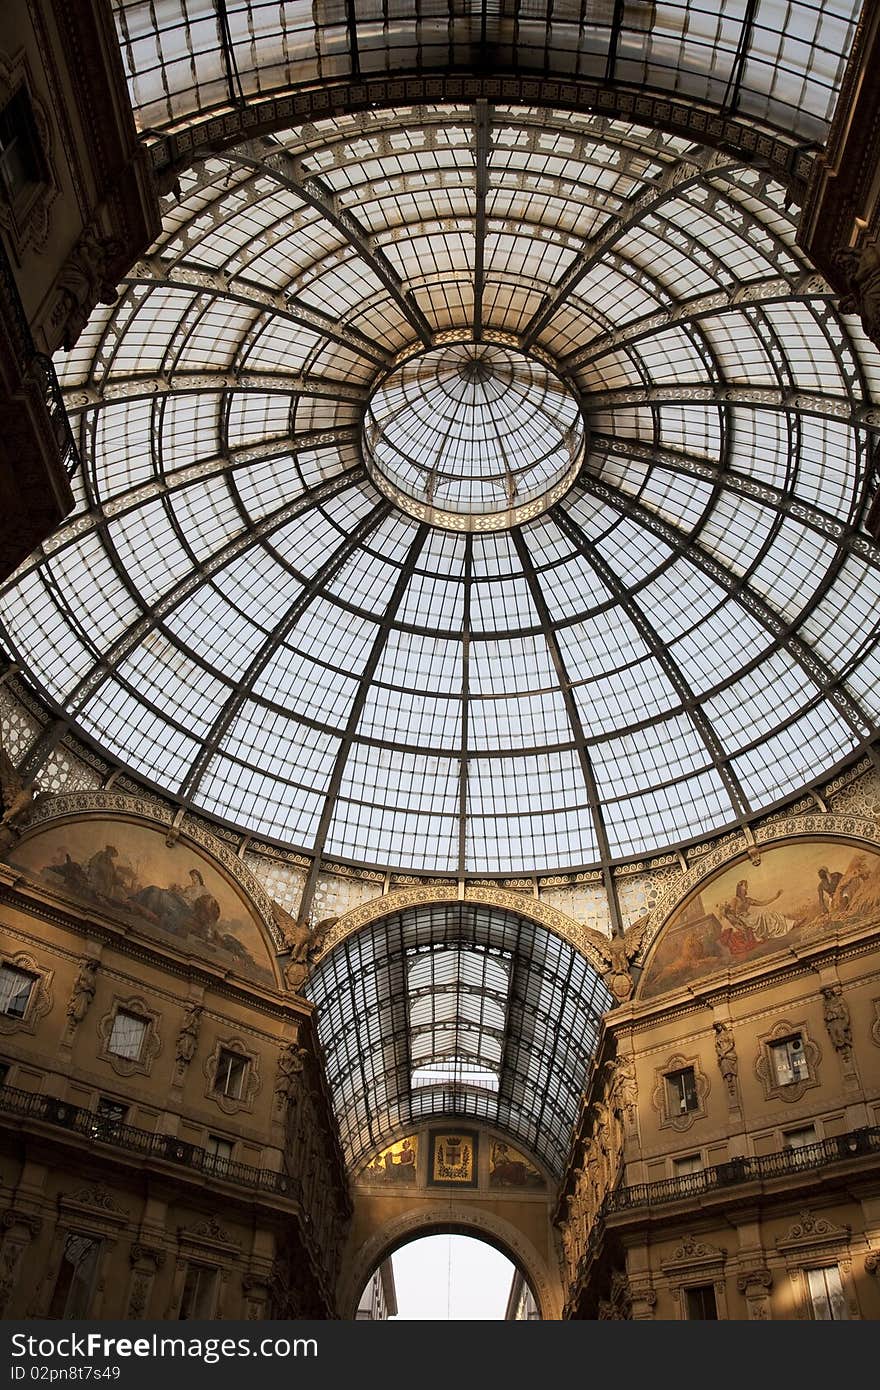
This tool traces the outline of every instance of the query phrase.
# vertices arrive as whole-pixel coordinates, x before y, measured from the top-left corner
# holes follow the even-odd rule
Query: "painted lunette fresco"
[[[416,1183],[419,1142],[418,1135],[410,1135],[396,1141],[379,1152],[359,1174],[359,1181],[367,1183],[393,1186]]]
[[[543,1189],[545,1185],[544,1177],[531,1161],[520,1151],[504,1141],[493,1140],[490,1147],[489,1186],[493,1188],[524,1188]]]
[[[20,841],[9,854],[10,862],[79,902],[120,918],[130,925],[176,938],[189,950],[225,969],[236,969],[269,982],[273,980],[263,936],[245,900],[207,857],[183,840],[168,848],[163,832],[145,824],[109,817],[92,816],[78,820],[53,824]]]
[[[718,972],[755,961],[774,952],[827,935],[840,926],[866,924],[880,916],[880,857],[871,849],[842,841],[797,840],[762,851],[757,867],[745,855],[707,881],[674,912],[650,955],[638,996],[648,998]]]

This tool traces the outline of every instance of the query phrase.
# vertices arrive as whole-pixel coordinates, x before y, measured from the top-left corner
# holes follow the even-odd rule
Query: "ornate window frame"
[[[126,1077],[137,1074],[149,1076],[155,1059],[161,1050],[161,1044],[158,1033],[160,1015],[149,1007],[141,996],[127,998],[115,996],[108,1012],[103,1015],[98,1024],[98,1032],[100,1044],[98,1055],[100,1059],[108,1062],[117,1074]],[[141,1017],[146,1021],[147,1027],[138,1058],[125,1058],[110,1050],[109,1044],[115,1019],[120,1011]]]
[[[727,1250],[723,1247],[717,1247],[690,1234],[684,1237],[670,1259],[662,1261],[660,1267],[669,1284],[669,1288],[677,1307],[676,1315],[678,1320],[688,1321],[687,1293],[689,1289],[712,1285],[715,1295],[717,1316],[719,1321],[729,1319],[725,1273]]]
[[[838,1267],[842,1289],[850,1320],[862,1320],[852,1270],[851,1227],[838,1225],[806,1209],[801,1211],[785,1236],[777,1239],[775,1247],[784,1260],[791,1284],[795,1318],[812,1322],[812,1304],[806,1275],[808,1270],[834,1265]]]
[[[100,1182],[92,1182],[73,1192],[61,1194],[58,1199],[59,1218],[45,1263],[43,1276],[27,1313],[28,1318],[46,1316],[61,1267],[66,1240],[69,1235],[82,1235],[101,1242],[102,1248],[90,1299],[89,1318],[101,1318],[105,1288],[105,1275],[108,1257],[132,1221],[131,1213],[116,1202],[116,1190],[111,1191]]]
[[[49,210],[60,189],[52,157],[52,128],[44,105],[35,96],[35,87],[25,49],[23,47],[11,57],[0,49],[0,108],[5,108],[22,90],[26,93],[39,145],[39,156],[46,177],[36,187],[25,208],[17,209],[0,196],[0,224],[10,237],[18,257],[29,247],[38,252],[46,242],[50,225]]]
[[[35,977],[24,1014],[20,1016],[0,1014],[0,1033],[9,1035],[18,1032],[35,1033],[38,1025],[51,1009],[53,1001],[51,990],[54,971],[40,966],[34,957],[26,952],[2,952],[0,956],[0,965]]]
[[[765,1100],[778,1100],[788,1103],[797,1103],[808,1089],[819,1085],[819,1065],[822,1055],[819,1046],[811,1036],[806,1022],[793,1023],[783,1019],[777,1022],[770,1031],[759,1037],[754,1069],[764,1091]],[[808,1072],[808,1077],[786,1084],[777,1081],[771,1051],[772,1045],[794,1035],[800,1035],[803,1041],[804,1051]]]
[[[253,1112],[255,1099],[262,1086],[259,1064],[259,1055],[250,1048],[239,1035],[229,1037],[217,1037],[211,1052],[204,1062],[204,1073],[206,1080],[205,1096],[214,1103],[227,1115]],[[235,1098],[218,1093],[215,1087],[218,1063],[222,1052],[232,1052],[244,1057],[248,1063],[242,1096]]]
[[[188,1267],[195,1265],[216,1271],[213,1319],[219,1320],[228,1315],[225,1305],[231,1276],[241,1258],[241,1242],[221,1225],[216,1216],[211,1215],[189,1227],[177,1227],[178,1248],[170,1300],[164,1316],[175,1321],[179,1317]]]
[[[659,1129],[671,1128],[678,1132],[683,1132],[691,1128],[695,1121],[707,1116],[707,1098],[711,1088],[710,1080],[703,1070],[699,1056],[686,1056],[674,1053],[662,1066],[655,1068],[655,1082],[651,1097],[652,1107],[659,1116]],[[670,1075],[691,1068],[694,1074],[694,1082],[698,1105],[695,1109],[673,1113],[669,1104],[667,1079]]]

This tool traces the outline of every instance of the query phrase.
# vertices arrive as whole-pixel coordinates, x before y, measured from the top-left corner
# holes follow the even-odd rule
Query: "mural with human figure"
[[[828,934],[839,926],[865,924],[880,917],[880,856],[872,850],[841,841],[793,841],[762,851],[758,866],[744,856],[708,880],[673,913],[648,960],[639,993],[642,999],[670,990],[717,971],[749,963],[778,950]]]
[[[174,937],[203,958],[269,981],[273,978],[260,928],[244,897],[208,858],[182,839],[169,848],[163,831],[145,824],[111,817],[91,816],[72,821],[52,824],[21,840],[10,854],[10,862],[36,876],[39,880],[83,903],[120,918],[132,925]]]
[[[410,1184],[416,1182],[418,1151],[418,1135],[411,1135],[396,1141],[376,1154],[360,1175],[360,1181],[388,1185]]]
[[[527,1157],[517,1149],[503,1141],[493,1139],[490,1150],[489,1187],[512,1187],[545,1188],[545,1181],[543,1175]]]

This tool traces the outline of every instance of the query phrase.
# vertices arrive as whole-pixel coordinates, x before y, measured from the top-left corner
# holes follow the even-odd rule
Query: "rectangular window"
[[[673,1160],[673,1172],[676,1177],[690,1175],[702,1172],[703,1168],[702,1156],[698,1153],[677,1158]]]
[[[91,1129],[92,1136],[98,1138],[104,1137],[111,1138],[119,1132],[120,1127],[124,1125],[129,1111],[129,1107],[110,1098],[101,1097],[98,1101]]]
[[[214,1310],[214,1299],[217,1276],[217,1270],[206,1266],[190,1263],[187,1268],[179,1315],[179,1320],[212,1319]]]
[[[671,1115],[697,1110],[699,1106],[695,1077],[694,1068],[686,1068],[666,1075],[667,1097]]]
[[[122,1010],[118,1010],[113,1020],[112,1028],[107,1048],[110,1053],[129,1060],[139,1060],[149,1024],[148,1020]]]
[[[0,1063],[0,1087],[6,1086],[6,1084],[10,1069],[9,1064],[4,1063]]]
[[[802,1037],[798,1034],[770,1044],[770,1053],[777,1085],[790,1085],[809,1078],[809,1071]]]
[[[11,98],[0,113],[0,193],[18,215],[26,212],[39,186],[46,181],[46,168],[29,94],[23,85]]]
[[[20,1019],[25,1016],[33,987],[36,981],[36,976],[4,964],[0,969],[0,1013]]]
[[[692,1194],[705,1190],[705,1178],[703,1160],[700,1152],[674,1159],[672,1163],[673,1176],[677,1183],[680,1191],[685,1194]]]
[[[838,1265],[823,1267],[806,1270],[811,1308],[811,1315],[814,1320],[849,1320],[843,1293]]]
[[[815,1126],[809,1125],[783,1132],[783,1150],[793,1150],[805,1148],[818,1142]]]
[[[718,1320],[715,1292],[713,1285],[705,1285],[692,1287],[685,1290],[686,1309],[688,1320]]]
[[[215,1092],[231,1099],[242,1099],[249,1063],[247,1058],[226,1049],[221,1049],[218,1061],[214,1088]]]
[[[227,1171],[233,1152],[233,1143],[221,1136],[209,1135],[206,1146],[207,1160],[206,1166],[216,1173],[222,1174]]]
[[[72,1232],[66,1236],[61,1264],[53,1292],[48,1313],[48,1319],[82,1319],[89,1316],[92,1294],[96,1278],[102,1243],[99,1239]]]

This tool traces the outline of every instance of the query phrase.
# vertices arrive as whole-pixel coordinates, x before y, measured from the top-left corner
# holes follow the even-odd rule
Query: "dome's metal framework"
[[[136,116],[164,171],[163,235],[58,366],[82,452],[75,513],[0,593],[3,644],[52,716],[27,768],[31,772],[59,738],[77,734],[178,806],[311,858],[301,912],[307,916],[323,860],[456,878],[600,868],[689,842],[766,813],[873,744],[877,734],[879,553],[862,526],[874,483],[880,358],[798,249],[790,169],[828,128],[858,5],[736,0],[724,4],[308,4],[123,2],[115,6]],[[364,464],[368,406],[394,372],[445,348],[478,355],[488,349],[560,379],[579,408],[586,450],[575,480],[494,529],[396,506]],[[413,1018],[391,1019],[378,994],[352,1061],[343,1010],[326,1037],[353,1158],[393,1127],[435,1111],[413,1073],[444,1058],[480,1114],[479,1068],[522,1088],[530,1062],[502,1067],[489,1025],[477,1050],[415,1057]],[[511,923],[484,929],[448,911],[442,923],[411,919],[370,931],[371,970],[395,971],[404,1012],[421,946],[453,974],[423,997],[456,997],[457,1028],[478,995],[490,1014],[500,1001],[475,980]],[[365,935],[335,949],[312,984],[329,1020],[344,992],[366,988]],[[554,1167],[575,1090],[539,1123],[522,1095],[504,1123]],[[346,1076],[364,1076],[375,1029],[408,1058],[349,1096]],[[572,108],[588,82],[594,107],[638,106],[645,121]],[[673,131],[663,105],[688,111],[706,139]],[[449,100],[448,73],[473,77]],[[436,458],[418,482],[431,501]],[[600,1005],[597,982],[570,987]],[[440,1109],[457,1105],[439,1080]]]

